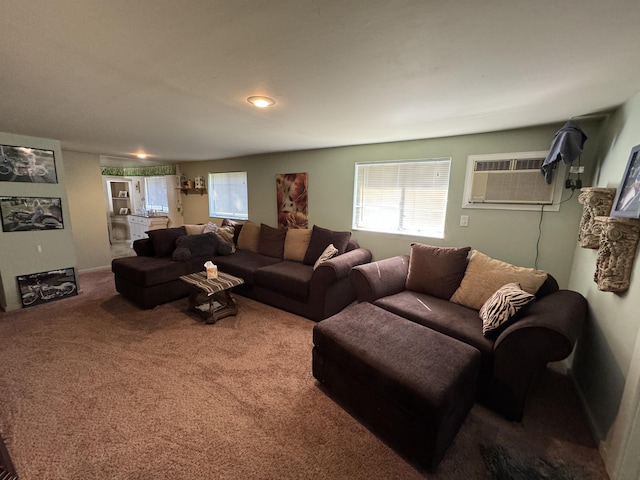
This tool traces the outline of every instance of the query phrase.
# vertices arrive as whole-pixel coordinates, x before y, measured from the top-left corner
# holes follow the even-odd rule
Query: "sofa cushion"
[[[312,267],[299,262],[289,261],[284,261],[257,269],[254,274],[254,281],[256,285],[261,285],[301,300],[306,300],[309,295],[310,284],[313,271]]]
[[[483,322],[483,334],[488,337],[496,338],[502,330],[515,320],[518,314],[522,312],[525,307],[535,300],[536,296],[521,289],[519,284],[515,283],[511,283],[505,285],[497,290],[483,305],[479,311],[479,315]]]
[[[152,241],[156,257],[171,257],[172,254],[175,248],[175,241],[181,236],[186,235],[186,230],[184,226],[179,227],[168,228],[153,230],[145,232]]]
[[[150,238],[140,238],[142,239],[135,240],[132,245],[134,251],[138,256],[142,256],[155,257],[155,252],[153,247],[153,243]]]
[[[148,287],[174,281],[180,276],[204,270],[202,258],[195,258],[182,262],[175,261],[168,257],[159,258],[135,256],[114,259],[112,262],[112,270],[116,277],[120,277],[131,283],[143,287]]]
[[[286,232],[283,257],[285,260],[289,260],[303,262],[311,238],[312,230],[310,229],[295,229],[289,228]]]
[[[187,235],[196,235],[204,233],[205,225],[203,224],[186,224],[184,225],[186,232]]]
[[[281,259],[283,258],[285,237],[287,232],[285,229],[271,227],[261,223],[259,238],[258,253],[268,256]]]
[[[231,249],[231,253],[235,252],[236,248],[234,238],[234,227],[230,226],[220,226],[214,233],[224,242],[230,245]]]
[[[238,248],[234,254],[216,257],[213,262],[217,264],[220,271],[242,278],[246,284],[254,284],[254,274],[257,269],[282,262],[282,260],[273,257],[269,257]]]
[[[243,226],[238,237],[237,243],[237,247],[240,249],[255,253],[259,253],[259,245],[260,233],[261,227],[253,222],[247,221]]]
[[[454,302],[474,309],[479,310],[489,297],[501,287],[509,283],[519,283],[524,291],[535,294],[547,278],[547,273],[531,268],[519,267],[490,257],[478,251],[474,250],[459,288],[455,292],[450,300]]]
[[[310,242],[304,257],[303,263],[309,265],[313,265],[329,244],[333,244],[338,251],[338,255],[344,254],[351,236],[351,231],[340,232],[327,229],[314,225],[312,231]]]
[[[494,340],[484,336],[482,332],[482,322],[475,310],[427,294],[405,290],[399,293],[383,297],[372,302],[377,306],[414,322],[430,328],[451,337],[473,346],[482,352],[484,356],[492,356]]]
[[[406,282],[406,289],[428,294],[448,300],[460,285],[467,266],[467,257],[471,247],[456,248],[450,247],[439,247],[417,243],[411,246],[409,269]]]
[[[184,261],[193,257],[223,255],[227,255],[231,253],[232,248],[230,244],[222,241],[216,234],[211,232],[197,235],[187,235],[180,237],[176,240],[176,247],[172,255],[172,260]]]

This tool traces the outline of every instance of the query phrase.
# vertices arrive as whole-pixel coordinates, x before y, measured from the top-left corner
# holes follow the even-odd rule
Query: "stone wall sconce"
[[[615,188],[602,188],[588,187],[581,189],[578,198],[579,203],[583,205],[583,213],[581,218],[580,229],[578,236],[578,240],[582,248],[598,249],[600,244],[600,232],[596,225],[595,218],[599,216],[607,216],[610,214],[616,190]]]
[[[640,236],[640,220],[629,218],[597,216],[594,220],[593,232],[598,232],[600,237],[594,278],[599,290],[611,292],[623,292],[629,288],[632,269]]]

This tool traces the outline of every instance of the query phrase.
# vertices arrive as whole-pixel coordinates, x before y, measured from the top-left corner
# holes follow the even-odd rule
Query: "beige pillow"
[[[204,233],[205,224],[196,225],[190,224],[186,224],[184,225],[186,232],[187,235],[195,235]]]
[[[240,232],[237,243],[237,247],[242,250],[250,251],[255,253],[259,253],[259,242],[261,226],[250,221],[244,222],[244,224]]]
[[[547,278],[547,273],[531,268],[519,267],[490,257],[476,250],[473,250],[464,276],[460,285],[449,300],[479,311],[485,302],[499,289],[503,286],[510,283],[518,283],[525,292],[535,294]]]
[[[286,234],[284,246],[284,259],[289,260],[302,262],[308,247],[311,238],[312,230],[310,229],[288,229]]]

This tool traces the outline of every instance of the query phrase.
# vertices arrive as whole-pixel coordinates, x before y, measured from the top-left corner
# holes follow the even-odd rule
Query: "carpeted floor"
[[[311,374],[311,334],[313,322],[238,296],[239,314],[208,326],[185,313],[186,299],[145,311],[138,309],[115,293],[111,272],[95,272],[80,275],[81,295],[0,316],[0,431],[21,480],[260,479],[452,479],[531,478],[505,475],[504,470],[520,471],[508,465],[545,465],[551,478],[607,479],[606,474],[568,378],[548,370],[521,423],[508,422],[480,405],[475,405],[450,449],[436,471],[427,475],[415,469],[339,407],[319,388]],[[558,471],[569,476],[553,477]]]

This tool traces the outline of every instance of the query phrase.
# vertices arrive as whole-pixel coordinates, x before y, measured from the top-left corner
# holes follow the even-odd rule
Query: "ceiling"
[[[3,0],[0,4],[0,131],[61,140],[64,149],[128,158],[143,150],[153,162],[215,159],[262,153],[468,134],[557,122],[618,106],[640,90],[640,59],[636,49],[640,44],[640,3],[636,0],[533,0],[183,0]],[[249,95],[269,95],[278,103],[260,111],[245,101]]]

